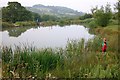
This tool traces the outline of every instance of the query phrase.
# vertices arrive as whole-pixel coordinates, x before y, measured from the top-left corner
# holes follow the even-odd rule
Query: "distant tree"
[[[7,7],[3,7],[2,10],[2,17],[3,21],[11,22],[15,23],[13,22],[20,21],[27,21],[32,20],[32,15],[30,11],[26,10],[26,8],[22,6],[21,5],[20,3],[16,2],[8,2],[8,6]]]
[[[41,16],[40,15],[36,13],[32,13],[33,15],[33,20],[37,22],[41,22],[42,20]]]
[[[2,9],[0,7],[0,21],[2,18]]]
[[[80,20],[83,20],[88,18],[92,18],[92,14],[86,14],[88,13],[84,14],[84,15],[79,17]]]
[[[115,4],[113,5],[115,6],[114,10],[117,10],[118,13],[120,10],[120,1],[119,1]]]
[[[104,8],[102,5],[100,9],[97,8],[99,7],[94,8],[91,10],[95,19],[96,23],[100,26],[104,27],[108,25],[109,24],[109,20],[112,18],[112,14],[110,6],[110,4],[107,4]]]
[[[50,16],[48,15],[43,15],[42,17],[42,21],[46,21],[50,20]]]
[[[58,17],[50,15],[44,15],[40,18],[42,18],[42,21],[54,21],[58,20]]]
[[[119,1],[113,6],[115,6],[114,10],[117,12],[114,14],[114,18],[119,20],[120,22],[120,1]]]

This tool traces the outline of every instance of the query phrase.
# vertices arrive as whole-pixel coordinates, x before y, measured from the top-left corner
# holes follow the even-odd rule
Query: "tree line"
[[[8,6],[7,7],[3,7],[2,10],[2,21],[5,22],[10,22],[14,23],[18,21],[33,21],[37,22],[46,21],[56,21],[61,20],[61,19],[55,16],[47,15],[40,15],[36,13],[29,11],[19,3],[17,2],[8,2]],[[94,18],[95,23],[100,26],[103,26],[104,27],[108,25],[110,21],[110,19],[113,19],[118,20],[118,19],[120,15],[119,13],[120,7],[119,8],[120,2],[118,2],[115,4],[115,8],[116,12],[113,13],[111,10],[110,4],[108,4],[105,6],[101,6],[101,7],[99,10],[98,7],[92,8],[91,10],[92,14],[87,14],[87,13],[82,16],[79,17],[80,20],[82,20],[90,18]]]
[[[10,22],[14,23],[18,21],[34,21],[38,22],[42,21],[53,20],[53,21],[59,19],[55,16],[45,15],[40,15],[36,13],[34,13],[30,11],[29,11],[19,3],[17,2],[8,2],[8,6],[7,7],[3,7],[2,10],[2,21],[6,22]]]
[[[106,26],[109,24],[111,19],[115,20],[119,20],[120,22],[120,15],[119,10],[120,12],[120,8],[119,5],[120,7],[120,2],[116,2],[118,3],[114,4],[114,12],[112,12],[111,7],[111,5],[107,3],[106,6],[101,6],[99,9],[97,5],[96,7],[91,9],[92,14],[89,13],[88,15],[87,13],[82,16],[79,17],[80,20],[84,20],[90,18],[94,18],[94,23],[95,23],[99,26],[105,27]]]

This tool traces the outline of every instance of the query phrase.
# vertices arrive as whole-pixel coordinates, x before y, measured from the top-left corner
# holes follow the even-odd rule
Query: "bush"
[[[94,21],[92,21],[88,24],[90,28],[96,28],[97,26],[96,22]]]
[[[92,19],[94,18],[91,18],[83,20],[83,22],[88,24],[89,23],[94,20]]]
[[[93,17],[92,14],[86,14],[88,13],[84,14],[84,15],[79,17],[80,20],[83,20],[88,18],[92,18]]]
[[[102,5],[100,9],[95,9],[94,13],[92,14],[94,14],[94,18],[95,18],[97,24],[100,26],[104,27],[108,25],[111,18],[112,18],[112,14],[111,9],[109,4],[107,4],[104,8]]]
[[[115,20],[111,19],[109,25],[118,25],[118,20]]]

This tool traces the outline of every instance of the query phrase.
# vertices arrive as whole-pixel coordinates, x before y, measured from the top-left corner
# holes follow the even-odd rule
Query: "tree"
[[[13,23],[17,21],[27,21],[32,20],[32,15],[30,11],[26,10],[26,8],[22,6],[21,5],[20,3],[16,2],[8,2],[8,6],[7,7],[3,7],[2,10],[2,17],[3,21],[9,22],[13,22]]]
[[[116,10],[116,12],[114,16],[116,16],[114,17],[120,21],[120,1],[119,1],[113,6],[115,6],[114,10]],[[120,24],[119,22],[118,24]]]
[[[120,10],[120,1],[118,1],[115,5],[114,3],[115,8],[113,9],[117,10],[118,13]]]
[[[43,21],[42,20],[40,15],[36,13],[32,13],[33,15],[33,17],[34,21],[39,22]]]
[[[109,24],[109,20],[112,18],[112,14],[111,9],[109,4],[107,4],[104,8],[102,5],[100,9],[97,8],[99,7],[97,7],[93,9],[92,10],[93,15],[95,19],[95,22],[100,26],[104,27],[108,25]]]
[[[84,15],[79,17],[80,20],[83,20],[88,18],[92,18],[92,14],[86,14],[88,13],[84,14]]]
[[[56,21],[58,18],[56,16],[48,15],[44,15],[40,18],[42,18],[42,21]]]

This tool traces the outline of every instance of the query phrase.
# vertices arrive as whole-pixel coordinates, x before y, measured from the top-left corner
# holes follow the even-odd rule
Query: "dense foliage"
[[[117,11],[115,15],[115,18],[118,19],[119,22],[118,23],[120,26],[120,1],[118,1],[115,5],[115,10]]]
[[[87,18],[92,18],[93,17],[92,14],[86,14],[88,13],[84,14],[84,15],[79,17],[80,20],[89,19]]]
[[[109,20],[112,18],[112,14],[111,9],[109,4],[107,4],[104,8],[102,5],[100,9],[96,8],[98,7],[92,9],[92,12],[96,22],[99,26],[103,26],[104,27],[108,25],[109,24]]]
[[[59,48],[61,49],[55,50],[49,48],[45,49],[37,50],[35,48],[27,47],[27,46],[22,49],[21,48],[16,46],[16,50],[12,50],[12,48],[7,47],[3,47],[1,53],[2,51],[2,58],[3,62],[2,66],[3,70],[3,78],[74,78],[78,79],[83,78],[113,78],[117,79],[119,76],[120,69],[119,68],[119,58],[116,51],[114,52],[107,51],[106,54],[102,54],[100,51],[100,46],[99,42],[102,40],[98,37],[97,37],[92,41],[90,40],[84,45],[85,40],[84,42],[83,38],[81,41],[69,41],[65,49]],[[110,46],[109,49],[107,50],[110,50]],[[108,44],[111,45],[111,43]]]
[[[41,22],[42,20],[40,15],[36,13],[32,13],[33,17],[33,20],[37,22]]]
[[[32,15],[30,11],[26,10],[26,8],[22,6],[21,5],[20,3],[16,2],[8,2],[8,6],[7,7],[3,7],[2,10],[2,20],[8,22],[12,22],[13,23],[17,21],[28,21],[32,20]]]

